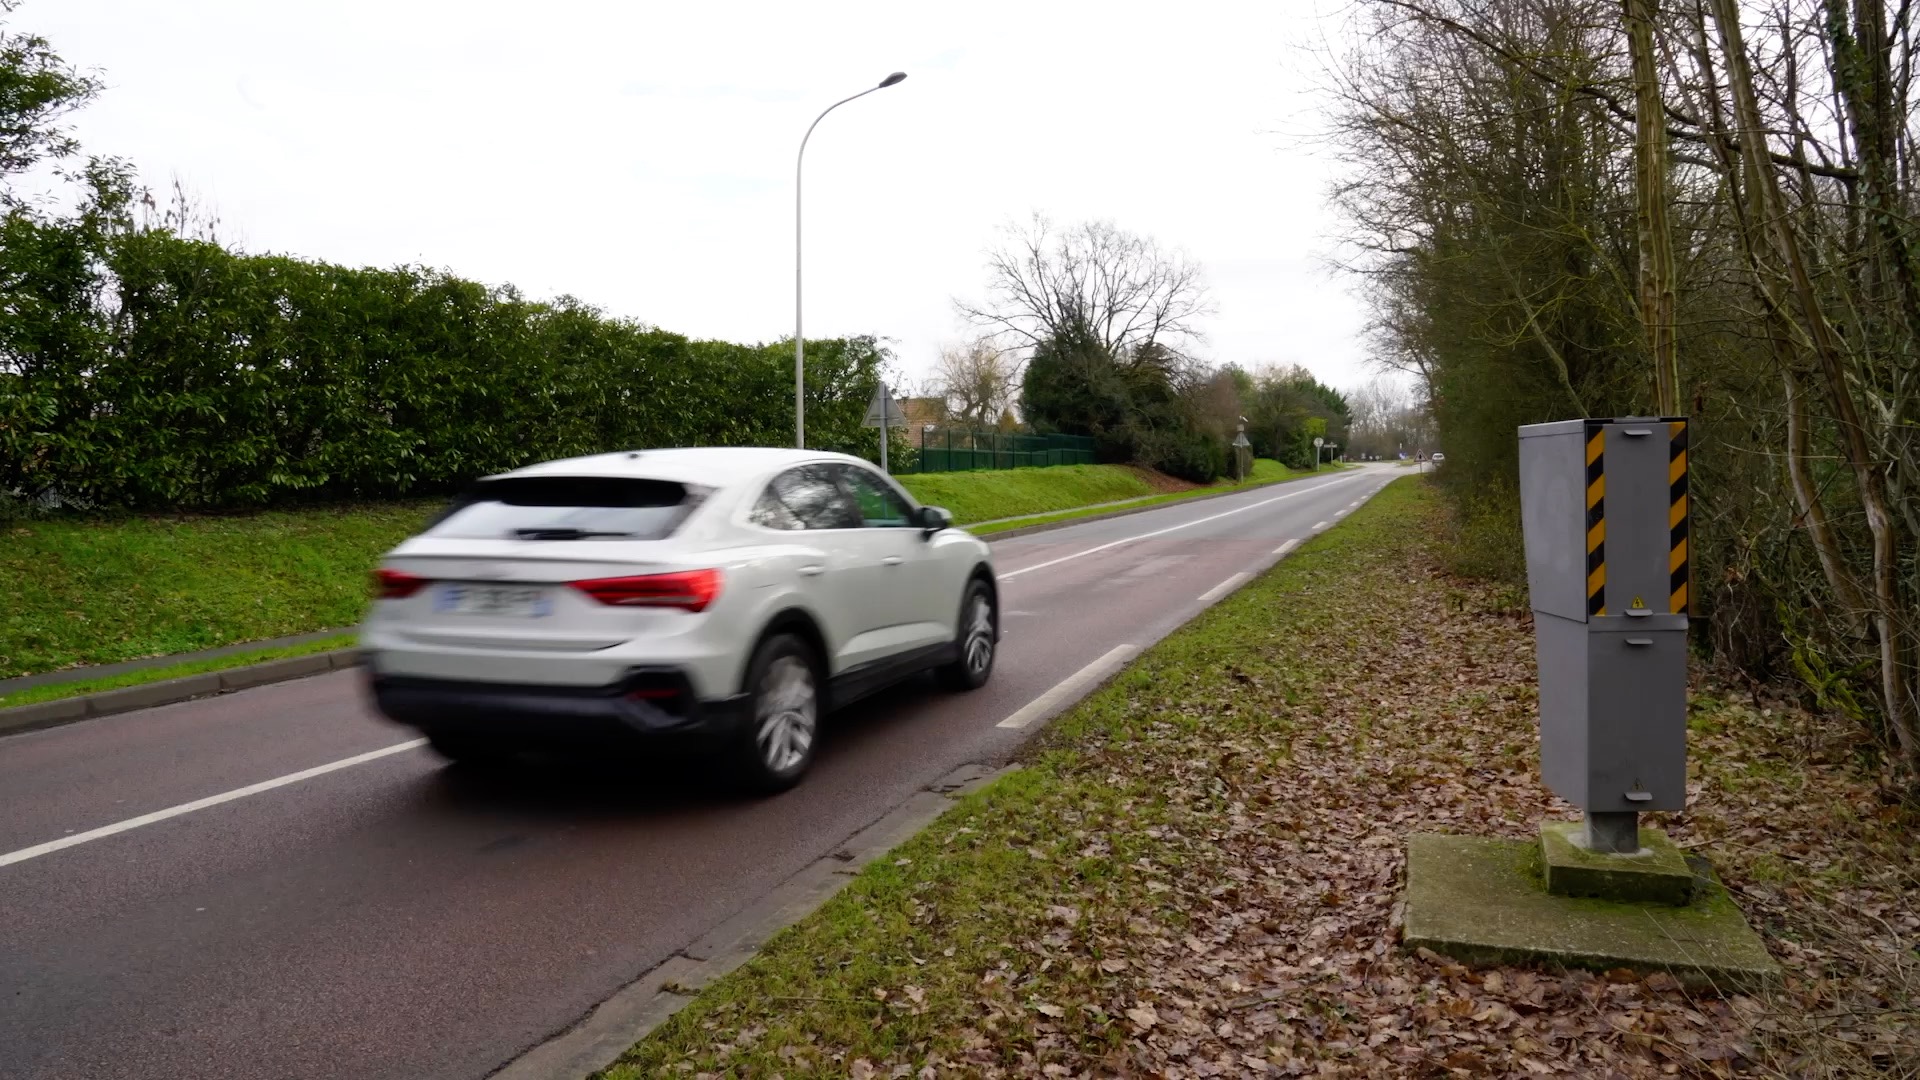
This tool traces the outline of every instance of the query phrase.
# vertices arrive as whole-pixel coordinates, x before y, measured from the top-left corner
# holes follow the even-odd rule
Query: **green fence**
[[[1095,440],[1089,437],[1062,435],[1017,435],[986,431],[933,428],[920,431],[916,472],[935,472],[1006,469],[1095,463]]]

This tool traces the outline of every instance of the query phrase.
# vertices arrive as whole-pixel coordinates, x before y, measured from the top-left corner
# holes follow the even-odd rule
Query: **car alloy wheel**
[[[970,677],[975,681],[983,681],[993,663],[995,646],[992,604],[984,591],[975,591],[971,600],[965,642],[963,648],[963,659]]]
[[[810,753],[818,722],[818,698],[813,671],[802,658],[790,654],[781,656],[768,666],[760,681],[756,696],[755,739],[765,769],[772,774],[786,774],[806,761]]]
[[[988,583],[977,579],[970,583],[960,605],[955,641],[957,648],[950,661],[937,670],[937,678],[948,689],[965,692],[983,687],[991,677],[997,645],[997,612],[995,598]]]

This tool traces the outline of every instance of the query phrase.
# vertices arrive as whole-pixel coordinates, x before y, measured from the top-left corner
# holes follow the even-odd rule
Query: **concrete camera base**
[[[1547,821],[1540,826],[1543,875],[1547,891],[1557,896],[1594,898],[1619,901],[1684,906],[1691,900],[1697,879],[1682,853],[1661,831],[1645,828],[1639,830],[1639,851],[1629,854],[1605,854],[1591,850],[1586,844],[1583,825],[1577,822]]]
[[[1533,965],[1606,971],[1623,968],[1644,974],[1663,971],[1690,988],[1752,993],[1779,984],[1780,970],[1729,895],[1702,861],[1693,864],[1690,897],[1685,905],[1555,895],[1548,890],[1541,843],[1421,833],[1409,838],[1403,941],[1407,949],[1424,948],[1474,966]]]

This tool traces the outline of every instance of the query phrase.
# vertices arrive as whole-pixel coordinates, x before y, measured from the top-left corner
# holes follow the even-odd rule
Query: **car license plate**
[[[465,615],[527,618],[543,618],[552,614],[552,602],[546,589],[540,587],[462,583],[447,583],[442,585],[436,598],[435,607],[437,612]]]

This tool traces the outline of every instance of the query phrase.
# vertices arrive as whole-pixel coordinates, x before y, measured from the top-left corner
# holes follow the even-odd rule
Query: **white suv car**
[[[387,554],[376,573],[377,597],[359,634],[374,701],[389,719],[417,728],[449,759],[491,759],[532,748],[561,748],[649,737],[700,742],[724,753],[754,788],[775,791],[795,784],[811,762],[823,713],[929,668],[955,689],[977,689],[991,676],[999,634],[997,588],[986,543],[952,526],[945,510],[919,506],[887,477],[856,457],[794,450],[714,448],[622,452],[538,464],[481,481],[422,531]]]

